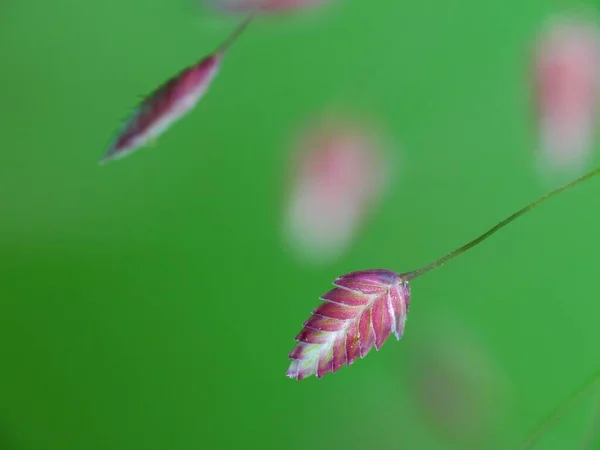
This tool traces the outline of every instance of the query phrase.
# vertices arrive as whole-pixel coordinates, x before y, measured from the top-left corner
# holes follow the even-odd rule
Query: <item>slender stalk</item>
[[[600,380],[600,368],[594,374],[581,385],[574,390],[567,398],[560,403],[558,407],[545,417],[532,432],[528,438],[524,441],[520,448],[522,450],[528,450],[533,447],[550,427],[554,424],[572,407]]]
[[[542,197],[519,210],[496,225],[478,237],[459,248],[455,250],[427,265],[408,273],[402,275],[408,280],[413,279],[441,266],[450,260],[474,247],[516,219],[525,214],[544,202],[557,195],[576,186],[577,185],[597,175],[600,173],[600,166],[577,179],[561,187],[554,190]]]
[[[256,8],[252,11],[249,14],[234,30],[218,48],[216,49],[215,54],[220,54],[222,55],[226,53],[250,24],[262,6],[262,4]]]

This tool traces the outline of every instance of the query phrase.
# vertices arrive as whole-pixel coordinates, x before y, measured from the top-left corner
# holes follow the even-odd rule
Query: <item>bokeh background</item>
[[[340,1],[325,9],[258,19],[230,52],[220,75],[199,107],[158,141],[158,145],[101,168],[97,163],[119,126],[138,100],[180,69],[212,50],[241,19],[208,13],[187,0],[108,0],[103,2],[2,0],[0,7],[0,307],[0,448],[4,450],[187,449],[357,449],[515,448],[533,426],[600,365],[597,289],[600,215],[596,207],[600,185],[595,180],[552,201],[448,265],[415,281],[405,338],[332,375],[297,382],[284,377],[294,337],[335,277],[355,269],[380,268],[409,271],[464,243],[555,185],[536,173],[533,154],[536,146],[528,78],[531,41],[547,15],[575,4],[541,0],[489,2],[458,0],[452,2]],[[333,102],[379,115],[403,150],[392,191],[343,257],[325,266],[302,263],[283,244],[280,227],[289,139],[298,126]],[[438,341],[474,380],[493,379],[494,396],[481,396],[473,421],[484,412],[499,412],[488,437],[473,444],[433,419],[420,395],[430,384],[419,384],[434,366],[421,363]],[[594,412],[591,395],[551,428],[536,449],[578,449]],[[449,391],[450,419],[469,397],[441,378],[434,392]],[[465,354],[466,345],[449,346],[455,332],[479,349]]]

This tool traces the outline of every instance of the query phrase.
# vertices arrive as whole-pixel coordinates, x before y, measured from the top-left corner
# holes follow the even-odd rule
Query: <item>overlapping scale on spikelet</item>
[[[409,283],[396,273],[382,269],[354,272],[337,278],[333,283],[336,287],[321,297],[324,302],[312,312],[312,316],[304,323],[304,327],[295,339],[298,343],[288,357],[293,360],[287,372],[288,377],[300,380],[314,374],[319,378],[330,372],[336,372],[342,365],[351,365],[359,356],[363,359],[374,346],[378,351],[392,332],[398,340],[402,337],[410,299]]]

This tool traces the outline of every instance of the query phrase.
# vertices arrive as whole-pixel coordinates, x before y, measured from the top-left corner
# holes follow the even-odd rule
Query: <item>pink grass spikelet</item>
[[[288,377],[300,380],[312,374],[319,378],[330,372],[335,372],[343,365],[351,365],[358,357],[364,358],[374,346],[378,351],[392,332],[399,341],[403,334],[410,298],[409,284],[399,274],[386,270],[369,270],[347,274],[338,278],[333,284],[337,287],[322,296],[323,303],[313,311],[312,316],[304,323],[304,327],[295,339],[298,343],[289,356],[293,360],[287,372]]]
[[[335,372],[343,365],[351,365],[359,356],[363,359],[374,345],[378,351],[392,332],[398,340],[402,337],[410,300],[409,282],[431,271],[444,265],[449,261],[478,245],[504,227],[546,201],[600,174],[600,168],[596,168],[582,176],[534,201],[509,216],[479,236],[431,263],[412,271],[400,274],[384,269],[358,271],[337,278],[333,284],[337,287],[320,298],[325,302],[312,312],[312,316],[304,324],[304,328],[296,337],[297,344],[288,357],[293,360],[285,375],[300,380],[314,374],[319,378],[330,372]]]
[[[538,126],[541,143],[541,161],[546,168],[578,168],[586,162],[595,138],[598,104],[600,89],[600,27],[587,16],[560,17],[549,23],[539,37],[535,51],[533,73]]]
[[[389,178],[389,162],[380,141],[381,134],[370,129],[362,122],[343,119],[330,120],[324,123],[309,128],[307,133],[300,139],[292,159],[289,194],[286,200],[283,228],[286,239],[298,257],[315,262],[329,262],[342,254],[352,242],[370,214],[380,202]]]
[[[207,91],[220,68],[222,60],[226,52],[252,20],[251,14],[229,37],[214,53],[206,57],[194,65],[185,69],[159,87],[145,99],[127,121],[113,143],[100,161],[101,165],[111,160],[121,159],[158,138],[162,134],[177,121],[192,110]]]

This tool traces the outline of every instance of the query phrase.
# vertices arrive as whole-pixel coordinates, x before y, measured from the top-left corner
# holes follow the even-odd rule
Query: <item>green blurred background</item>
[[[2,150],[0,154],[0,448],[6,450],[263,448],[268,449],[431,449],[462,448],[428,420],[415,396],[415,378],[407,377],[425,339],[447,340],[444,324],[451,321],[478,342],[504,374],[512,403],[500,429],[509,449],[600,364],[597,271],[600,180],[593,181],[552,201],[461,258],[413,283],[413,296],[405,337],[334,375],[297,382],[284,377],[295,334],[336,276],[353,270],[382,267],[400,271],[411,270],[456,247],[555,186],[538,178],[532,153],[535,147],[527,74],[531,40],[547,15],[571,4],[541,0],[489,2],[340,1],[332,7],[299,15],[258,19],[231,51],[219,77],[199,107],[160,139],[157,146],[101,168],[97,162],[126,116],[142,96],[182,68],[212,50],[240,20],[202,13],[186,0],[52,1],[2,0],[0,7],[0,123]],[[391,192],[349,251],[334,264],[314,266],[299,263],[281,242],[280,222],[290,137],[304,121],[321,112],[334,99],[359,110],[378,114],[401,146],[401,166]],[[535,448],[577,449],[592,412],[591,397],[571,411]],[[373,73],[355,100],[353,86],[369,69]]]

